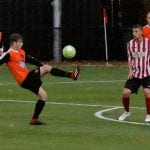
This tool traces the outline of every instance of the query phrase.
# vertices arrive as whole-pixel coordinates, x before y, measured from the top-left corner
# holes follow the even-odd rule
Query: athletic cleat
[[[123,121],[131,115],[131,112],[129,112],[125,111],[119,118],[118,120],[121,121]]]
[[[74,71],[70,72],[70,77],[74,80],[78,80],[78,77],[80,73],[80,65],[78,65],[75,69]]]
[[[38,120],[39,119],[31,119],[30,124],[31,125],[45,125],[47,124],[43,122]]]
[[[150,115],[146,115],[145,121],[146,123],[150,123]]]

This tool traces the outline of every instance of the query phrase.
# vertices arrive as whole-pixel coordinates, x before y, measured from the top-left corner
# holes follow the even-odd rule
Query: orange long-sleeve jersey
[[[9,49],[8,52],[4,53],[0,58],[0,64],[6,63],[7,66],[17,82],[17,83],[21,85],[27,76],[29,72],[29,71],[26,65],[26,59],[28,59],[27,61],[30,63],[35,65],[39,67],[43,65],[44,64],[42,64],[33,57],[29,55],[26,55],[24,50],[21,49],[17,51],[15,51],[11,49]]]
[[[9,69],[13,75],[16,81],[20,84],[22,84],[22,83],[25,79],[27,76],[29,72],[29,71],[26,66],[25,61],[25,52],[21,49],[18,51],[14,51],[10,49],[9,52],[10,58],[8,63],[7,64],[7,65]]]

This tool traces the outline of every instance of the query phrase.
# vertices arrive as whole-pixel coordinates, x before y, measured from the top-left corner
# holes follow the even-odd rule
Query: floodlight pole
[[[62,6],[62,1],[60,0],[53,0],[51,4],[53,7],[53,37],[54,37],[53,41],[54,39],[53,44],[53,55],[54,61],[58,63],[61,62],[61,41],[62,43],[61,34],[61,22]]]

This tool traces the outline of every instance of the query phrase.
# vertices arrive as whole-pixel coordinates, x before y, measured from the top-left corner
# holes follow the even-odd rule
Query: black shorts
[[[136,78],[130,79],[126,81],[125,88],[129,89],[133,92],[131,93],[138,93],[138,88],[139,90],[140,86],[143,86],[143,88],[149,88],[150,90],[150,76],[149,76],[147,77],[146,77],[142,79]]]
[[[38,94],[39,90],[40,86],[41,88],[42,83],[40,75],[40,69],[38,68],[30,72],[29,73],[26,78],[21,85],[21,87],[22,87],[31,91],[36,94]]]

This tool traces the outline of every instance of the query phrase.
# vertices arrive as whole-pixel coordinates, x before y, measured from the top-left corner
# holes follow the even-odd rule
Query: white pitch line
[[[47,104],[58,105],[74,106],[78,106],[91,107],[106,107],[108,108],[113,107],[111,106],[105,105],[92,104],[88,104],[74,103],[70,103],[72,102],[68,103],[56,102],[46,102]],[[36,101],[31,101],[17,100],[0,100],[0,102],[9,102],[24,103],[36,103]],[[114,107],[119,107],[117,106],[113,106]]]
[[[67,84],[65,83],[70,84],[74,84],[87,83],[112,83],[123,82],[126,80],[100,80],[96,81],[83,81],[69,82],[70,81],[66,82],[46,82],[44,83],[53,84],[53,83],[56,84]]]
[[[150,126],[150,124],[146,123],[135,122],[129,121],[120,121],[116,119],[110,118],[104,116],[103,113],[108,112],[122,108],[120,107],[114,107],[112,108],[107,109],[100,111],[96,112],[95,115],[96,117],[101,119],[115,122],[123,123],[130,124],[139,125],[146,126]],[[131,107],[134,108],[136,107]]]
[[[112,106],[104,105],[88,104],[72,103],[68,103],[52,102],[46,102],[49,104],[56,105],[60,105],[73,106],[77,106],[92,107],[105,107],[110,109],[106,109],[95,113],[95,116],[101,119],[107,120],[110,121],[118,122],[123,123],[133,124],[140,125],[145,125],[150,126],[150,124],[142,123],[134,122],[124,121],[120,121],[115,119],[109,118],[103,116],[103,113],[106,112],[114,110],[124,108],[120,106]],[[0,102],[8,102],[23,103],[35,103],[35,101],[29,101],[13,100],[0,100]],[[146,108],[138,107],[132,107],[131,108],[140,109],[144,109]]]
[[[45,80],[44,84],[79,84],[86,83],[84,84],[89,83],[114,83],[121,82],[125,82],[125,80],[99,80],[97,81],[79,81],[74,82],[72,81],[73,82],[69,81],[56,82],[58,81],[54,82],[49,82],[51,81],[47,82]],[[0,83],[0,85],[17,85],[17,83],[13,82],[9,82],[11,83]]]
[[[121,106],[114,106],[104,105],[100,104],[102,105],[98,104],[91,104],[79,103],[75,103],[67,102],[69,103],[57,102],[46,102],[47,104],[58,105],[74,106],[78,106],[91,107],[100,107],[113,108],[111,107],[120,108],[124,108]],[[36,101],[31,101],[17,100],[0,100],[0,102],[9,102],[24,103],[36,103]],[[138,109],[142,109],[142,110],[146,108],[140,107],[132,107],[130,108]]]
[[[0,83],[0,86],[7,85],[17,85],[17,83],[13,82],[15,83],[11,82],[13,83]]]

